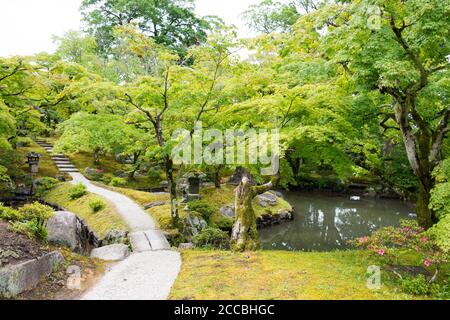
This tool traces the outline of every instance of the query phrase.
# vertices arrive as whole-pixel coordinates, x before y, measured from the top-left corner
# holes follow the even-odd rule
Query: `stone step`
[[[57,169],[77,169],[76,167],[70,164],[68,165],[55,165],[59,168]]]
[[[80,172],[76,169],[66,168],[62,168],[58,170],[61,172],[66,173],[78,173]]]
[[[144,231],[135,232],[130,234],[130,240],[132,248],[134,252],[140,252],[162,250],[167,250],[171,248],[167,240],[161,232],[157,230],[148,230]]]

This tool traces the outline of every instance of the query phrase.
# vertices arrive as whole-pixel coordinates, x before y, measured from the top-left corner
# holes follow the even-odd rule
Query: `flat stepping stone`
[[[161,250],[166,250],[170,249],[170,245],[164,235],[158,230],[149,230],[136,232],[130,234],[130,240],[133,251],[138,252],[152,251]]]
[[[68,159],[58,159],[53,161],[57,164],[71,164],[70,160]]]
[[[134,232],[129,235],[129,237],[132,249],[135,252],[141,252],[152,251],[151,243],[147,237],[144,232]]]
[[[78,173],[80,172],[76,169],[71,169],[63,168],[59,170],[60,172],[67,173]]]

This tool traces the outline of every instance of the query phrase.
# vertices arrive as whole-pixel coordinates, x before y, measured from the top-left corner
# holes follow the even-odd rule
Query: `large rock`
[[[266,192],[262,194],[257,196],[256,196],[258,204],[262,206],[262,207],[275,206],[276,206],[278,202],[277,199],[276,195],[271,192]]]
[[[125,259],[129,254],[129,249],[127,245],[121,244],[114,244],[92,250],[91,255],[91,257],[103,260],[110,261],[119,261]]]
[[[230,218],[234,218],[235,216],[235,209],[234,205],[228,205],[220,208],[220,213],[224,216]]]
[[[94,168],[89,168],[89,167],[84,170],[85,174],[93,176],[94,175],[95,175],[99,174],[98,170]]]
[[[185,250],[194,249],[195,247],[193,243],[180,243],[178,248],[181,250]]]
[[[40,281],[51,274],[64,260],[64,259],[60,252],[54,251],[43,256],[37,259],[30,260],[16,265],[9,265],[0,269],[0,296],[11,298],[23,292],[28,291],[36,287]]]
[[[198,234],[209,225],[207,223],[201,216],[200,218],[197,214],[188,213],[184,219],[184,232],[183,232],[188,239],[191,239]]]
[[[262,214],[261,216],[257,217],[257,227],[260,228],[268,227],[270,226],[279,224],[285,221],[290,221],[294,219],[294,213],[293,209],[280,209],[276,212],[278,213],[270,214]]]
[[[118,230],[114,230],[114,229],[109,231],[101,242],[101,245],[104,246],[115,244],[128,244],[129,242],[128,235],[128,231]]]
[[[72,251],[83,254],[87,254],[94,248],[99,247],[100,241],[94,232],[80,219],[73,213],[65,211],[58,211],[47,221],[46,226],[48,233],[47,241],[57,245],[69,247]]]

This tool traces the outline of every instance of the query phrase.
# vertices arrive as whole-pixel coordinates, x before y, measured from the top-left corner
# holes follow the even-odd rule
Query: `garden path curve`
[[[119,193],[95,185],[83,176],[64,154],[53,154],[53,145],[44,140],[35,141],[51,155],[59,171],[69,174],[72,178],[71,184],[83,183],[88,191],[101,196],[116,206],[118,212],[131,229],[130,238],[133,253],[126,259],[110,267],[102,279],[84,294],[82,300],[163,300],[168,298],[172,286],[181,268],[181,258],[179,252],[173,251],[164,235],[157,227],[153,219],[137,204],[129,198]]]
[[[72,184],[81,183],[85,185],[89,192],[102,196],[115,205],[118,212],[131,228],[130,241],[134,252],[126,259],[113,266],[98,283],[83,296],[82,300],[163,300],[168,298],[172,286],[179,272],[181,265],[181,258],[178,252],[170,250],[170,246],[162,232],[156,228],[155,222],[142,208],[129,198],[116,192],[94,185],[80,173],[68,173],[73,177]]]

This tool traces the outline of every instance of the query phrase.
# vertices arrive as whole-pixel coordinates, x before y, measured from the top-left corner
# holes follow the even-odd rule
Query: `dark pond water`
[[[260,230],[262,245],[263,249],[312,251],[326,251],[349,248],[347,241],[354,238],[369,235],[374,231],[384,226],[397,226],[400,220],[411,218],[410,214],[415,212],[413,204],[391,199],[378,199],[361,197],[359,201],[351,200],[349,196],[333,196],[315,193],[290,192],[286,194],[286,198],[295,208],[295,216],[293,221]]]

